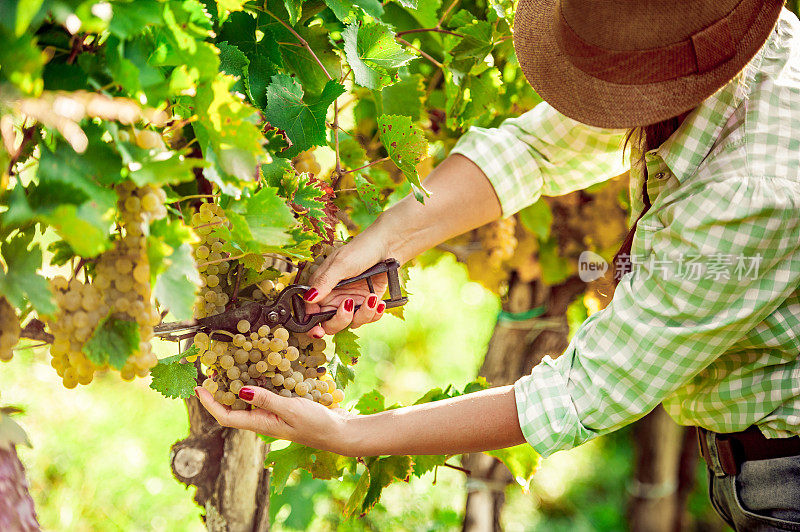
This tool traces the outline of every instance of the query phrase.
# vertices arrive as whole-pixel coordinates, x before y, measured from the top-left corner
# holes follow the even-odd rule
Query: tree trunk
[[[9,444],[8,448],[0,446],[0,530],[11,532],[27,532],[41,530],[36,517],[34,505],[29,493],[29,485],[25,476],[24,468],[18,457],[14,446]]]
[[[269,530],[269,485],[268,470],[263,466],[268,446],[256,433],[221,427],[196,398],[186,399],[190,423],[190,436],[175,443],[171,450],[171,463],[173,472],[177,479],[185,484],[197,486],[195,501],[205,509],[205,522],[208,532],[265,532]]]
[[[631,498],[629,502],[629,526],[632,531],[653,532],[672,532],[676,523],[679,519],[677,490],[680,460],[684,438],[684,429],[673,422],[663,407],[659,406],[634,425],[633,435],[634,439],[636,465],[631,487]]]
[[[519,282],[513,274],[509,284],[508,297],[503,310],[509,313],[518,314],[540,306],[548,309],[542,317],[522,322],[498,320],[479,374],[484,377],[494,386],[509,384],[530,371],[547,354],[556,356],[563,352],[568,344],[568,328],[566,313],[568,304],[584,290],[585,284],[577,278],[570,278],[562,284],[549,287],[537,281],[526,283]],[[464,532],[485,532],[501,530],[500,518],[504,500],[504,489],[513,479],[504,465],[490,456],[480,453],[465,456],[464,465],[470,472],[463,528]]]

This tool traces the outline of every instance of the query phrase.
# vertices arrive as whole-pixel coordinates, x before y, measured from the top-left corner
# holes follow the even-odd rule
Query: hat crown
[[[560,0],[556,12],[578,37],[587,43],[602,48],[619,51],[644,50],[661,47],[682,41],[725,17],[739,4],[738,0]]]

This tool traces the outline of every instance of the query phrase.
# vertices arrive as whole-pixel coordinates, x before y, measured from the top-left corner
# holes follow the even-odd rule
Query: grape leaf
[[[200,278],[194,263],[191,245],[183,243],[172,252],[164,261],[166,268],[158,277],[153,292],[154,296],[161,305],[169,310],[176,320],[183,320],[192,318],[196,290],[200,283]]]
[[[366,150],[363,147],[356,139],[349,135],[343,135],[340,131],[339,151],[342,167],[353,169],[361,166],[366,162],[367,156]]]
[[[360,174],[357,174],[355,178],[356,190],[359,197],[366,207],[368,213],[373,214],[379,214],[382,210],[379,201],[379,192],[373,184]]]
[[[290,25],[294,26],[299,21],[302,14],[302,2],[305,0],[284,0],[284,5],[289,16]]]
[[[402,172],[411,185],[415,196],[419,202],[424,202],[424,196],[429,195],[428,191],[422,186],[416,166],[424,156],[427,156],[428,144],[420,127],[415,125],[409,117],[397,115],[381,115],[378,119],[379,136],[391,159]]]
[[[460,85],[455,83],[456,77],[450,74],[446,75],[447,82],[445,87],[447,124],[453,129],[465,128],[471,125],[478,119],[491,112],[499,94],[502,82],[500,72],[495,67],[483,69],[479,74],[474,72],[460,80]]]
[[[329,366],[333,375],[334,381],[339,388],[344,390],[350,382],[353,382],[355,377],[355,373],[353,369],[346,364],[342,362],[338,355],[334,355]]]
[[[445,455],[412,455],[413,468],[412,474],[418,478],[431,471],[435,468],[442,465],[446,462],[448,457]]]
[[[267,89],[267,103],[265,115],[271,125],[284,131],[293,145],[281,153],[282,156],[291,157],[314,146],[326,145],[326,126],[325,121],[328,109],[335,99],[346,91],[344,86],[332,80],[328,82],[319,97],[304,97],[304,91],[301,85],[287,74],[276,74]]]
[[[128,39],[136,35],[145,31],[152,26],[160,26],[164,25],[163,13],[163,5],[155,0],[138,0],[134,3],[115,2],[113,6],[113,14],[108,26],[109,33],[123,39]]]
[[[220,51],[219,56],[220,63],[219,67],[221,72],[240,78],[232,87],[231,90],[239,90],[242,92],[248,81],[250,60],[239,48],[226,42],[221,42],[216,44]]]
[[[531,446],[526,443],[508,448],[489,451],[485,451],[485,453],[498,459],[507,467],[514,477],[518,484],[527,492],[530,485],[531,480],[537,469],[540,461],[540,457]]]
[[[204,156],[211,165],[203,171],[205,176],[214,182],[237,184],[237,181],[252,181],[256,174],[257,165],[264,158],[263,145],[263,137],[255,124],[258,120],[255,109],[245,104],[229,92],[229,88],[236,80],[231,77],[218,74],[218,78],[209,83],[200,84],[193,105],[199,119],[193,125]]]
[[[351,22],[357,13],[356,7],[360,7],[363,11],[375,19],[379,20],[383,16],[384,10],[380,0],[325,0],[326,5],[330,8],[338,20],[345,23]]]
[[[318,450],[296,443],[292,443],[285,448],[268,452],[264,466],[272,468],[270,482],[272,493],[280,494],[283,490],[291,472],[297,469],[307,469],[314,478],[326,479],[337,478],[342,475],[349,459],[331,452]]]
[[[257,241],[274,246],[278,246],[291,242],[287,232],[296,223],[293,215],[283,199],[277,193],[276,189],[269,187],[264,187],[249,198],[235,202],[225,213],[229,215],[234,213],[240,215],[246,223],[252,237]]]
[[[415,56],[406,52],[404,48],[396,42],[394,33],[389,27],[379,23],[368,23],[360,26],[354,23],[346,27],[342,34],[346,59],[353,71],[356,83],[363,86],[374,90],[378,90],[398,79],[397,70],[411,61]]]
[[[541,197],[537,202],[525,208],[519,212],[519,219],[523,226],[529,230],[541,240],[547,240],[550,235],[551,225],[553,217],[548,203]]]
[[[557,240],[554,236],[545,241],[540,241],[538,257],[542,270],[542,280],[549,285],[554,285],[562,282],[575,272],[575,267],[569,260],[559,254],[559,248]]]
[[[413,74],[392,85],[385,87],[381,90],[381,95],[382,109],[384,114],[391,115],[395,114],[409,116],[413,121],[418,121],[421,115],[423,104],[426,94],[423,75],[419,74]]]
[[[292,243],[291,229],[295,227],[296,221],[284,199],[277,194],[277,189],[272,187],[264,187],[251,197],[244,198],[233,203],[225,212],[231,227],[221,226],[215,227],[213,233],[225,242],[225,251],[237,255],[248,253],[258,253],[283,251],[281,247]]]
[[[242,10],[244,5],[248,0],[216,0],[217,6],[218,16],[221,21],[229,10],[234,12]]]
[[[412,461],[410,456],[388,456],[382,458],[367,460],[369,471],[369,486],[363,500],[361,507],[361,512],[366,513],[379,502],[383,489],[396,480],[400,480],[407,481],[412,471]]]
[[[335,347],[335,353],[342,361],[350,361],[351,365],[360,355],[360,347],[357,341],[359,337],[349,329],[344,329],[334,334],[333,339]]]
[[[47,280],[38,274],[37,270],[42,266],[42,251],[38,244],[31,245],[33,237],[33,231],[25,233],[20,233],[0,244],[0,253],[7,268],[5,272],[0,265],[0,293],[7,298],[10,303],[19,309],[24,309],[29,301],[40,315],[48,315],[56,312]]]
[[[320,221],[324,219],[326,215],[324,211],[325,203],[320,200],[324,197],[325,193],[321,188],[322,182],[313,180],[309,174],[303,173],[297,179],[296,186],[291,194],[291,201],[299,210],[303,215],[314,221]]]
[[[343,516],[349,519],[354,514],[356,510],[360,508],[368,492],[371,481],[369,468],[367,466],[360,476],[353,491],[342,509]]]
[[[129,356],[139,348],[140,337],[138,325],[135,321],[116,319],[109,314],[96,327],[91,336],[82,349],[87,358],[96,365],[101,366],[107,363],[117,369],[121,369],[126,363]]]
[[[157,365],[152,368],[150,372],[151,378],[150,388],[160,393],[168,398],[180,398],[185,399],[191,397],[194,393],[194,387],[197,386],[197,370],[193,363],[181,363],[179,360],[189,353],[187,352],[160,360]]]
[[[362,394],[355,406],[355,408],[360,414],[365,415],[371,414],[383,411],[385,410],[385,399],[383,395],[376,390]]]
[[[267,57],[263,55],[255,55],[250,58],[248,69],[248,73],[245,79],[245,85],[248,96],[253,104],[263,109],[266,105],[266,91],[271,77],[275,71],[273,65]]]

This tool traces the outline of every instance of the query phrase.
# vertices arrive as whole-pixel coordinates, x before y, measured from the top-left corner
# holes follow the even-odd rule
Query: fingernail
[[[247,401],[252,400],[254,397],[254,392],[251,388],[244,387],[240,389],[239,394],[238,394],[241,399]]]
[[[303,296],[305,301],[309,302],[316,298],[318,294],[318,290],[314,288],[310,288]]]
[[[376,304],[378,299],[376,295],[372,293],[367,299],[367,306],[370,308],[374,308]]]
[[[322,338],[324,334],[322,333],[314,333],[316,334],[312,334],[312,338],[313,337],[317,339],[318,339]]]
[[[379,314],[383,312],[385,309],[386,305],[382,300],[378,305],[376,310]]]
[[[346,299],[344,303],[344,310],[347,312],[352,312],[354,307],[354,300],[352,299]]]

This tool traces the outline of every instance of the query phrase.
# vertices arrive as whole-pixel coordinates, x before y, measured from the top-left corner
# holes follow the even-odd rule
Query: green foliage
[[[150,388],[169,398],[180,398],[185,399],[191,397],[194,393],[194,388],[197,384],[197,371],[193,363],[181,362],[181,359],[197,354],[197,348],[193,346],[181,354],[159,360],[158,364],[152,368]]]
[[[174,319],[189,319],[199,279],[191,250],[194,237],[186,225],[202,196],[214,195],[231,225],[213,229],[226,243],[225,250],[247,266],[260,264],[268,252],[299,260],[312,258],[318,242],[356,229],[337,227],[336,209],[344,209],[357,226],[370,222],[385,206],[412,190],[421,201],[425,194],[420,167],[430,153],[443,153],[469,124],[487,125],[514,106],[533,100],[505,43],[510,27],[497,11],[470,3],[454,15],[440,2],[350,0],[249,2],[242,0],[119,0],[103,5],[87,0],[35,0],[4,3],[0,6],[0,105],[2,145],[0,158],[0,289],[21,316],[44,316],[56,310],[44,272],[57,265],[82,266],[90,282],[98,256],[110,249],[122,234],[115,185],[160,187],[170,199],[167,219],[150,222],[145,233],[154,302]],[[423,474],[444,462],[445,457],[402,457],[395,459],[374,458],[367,466],[351,511],[361,513],[374,506],[384,487],[397,478]],[[98,325],[84,349],[91,361],[120,368],[140,340],[133,322],[109,316]],[[167,397],[189,397],[195,382],[195,367],[175,359],[162,359],[152,371],[152,387]],[[352,382],[360,346],[350,331],[337,335],[331,371],[340,388]],[[315,474],[339,476],[342,458],[299,451],[289,456],[307,465]],[[292,158],[315,146],[335,160],[315,175],[295,170]],[[244,288],[275,273],[266,269],[243,279]],[[41,234],[54,235],[47,255],[37,240]],[[461,393],[447,388],[428,395],[426,401]],[[350,173],[345,172],[387,158],[386,163]],[[426,31],[433,28],[451,28],[455,35]],[[428,120],[445,112],[446,121]],[[287,457],[275,463],[290,468]],[[348,113],[334,111],[352,105]]]
[[[513,447],[486,452],[486,454],[494,457],[503,462],[512,474],[517,482],[527,491],[534,474],[537,470],[540,460],[540,456],[535,452],[531,446],[526,443]]]
[[[89,360],[97,365],[101,366],[107,363],[116,369],[120,369],[124,366],[129,355],[137,349],[140,341],[140,336],[137,324],[131,321],[117,319],[110,315],[99,323],[89,339],[83,347],[84,352]]]

